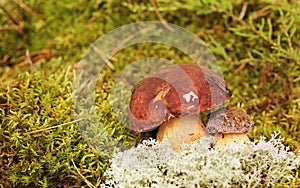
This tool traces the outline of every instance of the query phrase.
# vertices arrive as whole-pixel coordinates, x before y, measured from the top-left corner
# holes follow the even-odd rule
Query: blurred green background
[[[254,119],[256,126],[253,132],[248,135],[254,140],[263,135],[268,137],[275,131],[281,131],[281,135],[285,138],[284,143],[299,154],[300,142],[300,2],[296,0],[251,0],[247,1],[197,0],[176,1],[166,0],[135,1],[93,0],[64,1],[46,0],[0,0],[0,143],[0,187],[68,187],[91,186],[89,182],[96,186],[106,178],[102,175],[110,163],[103,157],[106,153],[97,152],[85,142],[76,126],[72,105],[72,87],[74,76],[78,63],[92,43],[108,32],[126,24],[142,21],[165,21],[182,27],[192,32],[205,42],[214,54],[222,70],[224,78],[234,93],[228,104],[242,108]],[[154,56],[163,58],[179,63],[191,61],[185,54],[174,48],[159,44],[144,43],[123,49],[110,59],[115,69],[106,66],[98,81],[96,92],[96,100],[100,119],[108,132],[114,139],[131,146],[135,146],[144,138],[152,134],[134,134],[123,126],[112,112],[110,102],[114,79],[123,68],[131,62],[142,58]],[[295,174],[295,179],[286,185],[299,185],[299,170]]]

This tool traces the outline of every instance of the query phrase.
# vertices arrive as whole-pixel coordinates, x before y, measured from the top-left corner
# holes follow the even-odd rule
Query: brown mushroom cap
[[[213,112],[209,115],[209,120],[206,129],[209,133],[242,133],[251,132],[254,126],[254,121],[250,118],[251,117],[242,110],[238,108],[223,107],[218,110]]]
[[[202,111],[211,109],[222,104],[231,97],[231,92],[228,88],[226,83],[220,76],[210,69],[194,64],[176,64],[162,69],[152,74],[138,83],[133,89],[129,109],[131,130],[132,129],[139,132],[147,131],[155,128],[172,117],[177,117],[195,114],[197,114]]]

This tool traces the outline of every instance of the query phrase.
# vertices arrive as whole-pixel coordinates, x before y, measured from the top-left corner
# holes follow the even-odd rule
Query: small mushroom
[[[166,137],[171,140],[171,144],[174,149],[178,149],[182,143],[186,143],[198,139],[205,134],[205,129],[198,115],[202,111],[211,109],[222,104],[231,97],[231,92],[222,78],[210,69],[194,64],[180,64],[169,66],[159,70],[139,82],[133,89],[129,107],[130,121],[131,129],[137,132],[143,132],[152,130],[162,125],[159,129],[157,135],[157,139],[161,140]]]
[[[251,132],[254,126],[254,122],[249,115],[242,110],[238,108],[223,107],[216,111],[212,112],[209,116],[209,120],[206,129],[209,133],[215,133],[216,135],[212,145],[217,148],[224,148],[228,143],[237,142],[245,144],[249,143],[250,141],[247,135],[247,132]]]

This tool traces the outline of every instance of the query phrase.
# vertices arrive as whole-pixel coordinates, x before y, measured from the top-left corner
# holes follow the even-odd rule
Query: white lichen
[[[300,165],[300,157],[296,155],[283,145],[279,133],[274,133],[268,142],[263,138],[254,142],[247,146],[241,144],[233,143],[228,145],[222,149],[209,149],[205,143],[209,141],[208,137],[203,139],[201,144],[195,142],[189,145],[183,145],[180,152],[174,152],[170,147],[168,141],[158,142],[154,139],[146,140],[136,148],[115,154],[111,161],[111,166],[106,172],[107,182],[103,183],[100,187],[199,187],[203,186],[230,187],[241,187],[246,185],[250,187],[267,187],[289,182],[295,177],[295,171]]]

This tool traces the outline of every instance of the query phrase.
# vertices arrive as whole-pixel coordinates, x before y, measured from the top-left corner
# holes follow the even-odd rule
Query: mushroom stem
[[[189,143],[196,140],[200,140],[201,137],[205,135],[205,129],[203,124],[199,116],[197,115],[190,115],[192,116],[188,116],[177,118],[172,118],[167,122],[163,123],[160,127],[157,134],[157,140],[161,141],[165,138],[167,138],[168,139],[170,143],[172,148],[177,151],[181,149],[180,148],[181,144],[185,143]]]
[[[250,139],[248,137],[246,133],[217,133],[214,140],[212,144],[214,148],[224,148],[227,144],[235,142],[245,144],[250,143]]]

